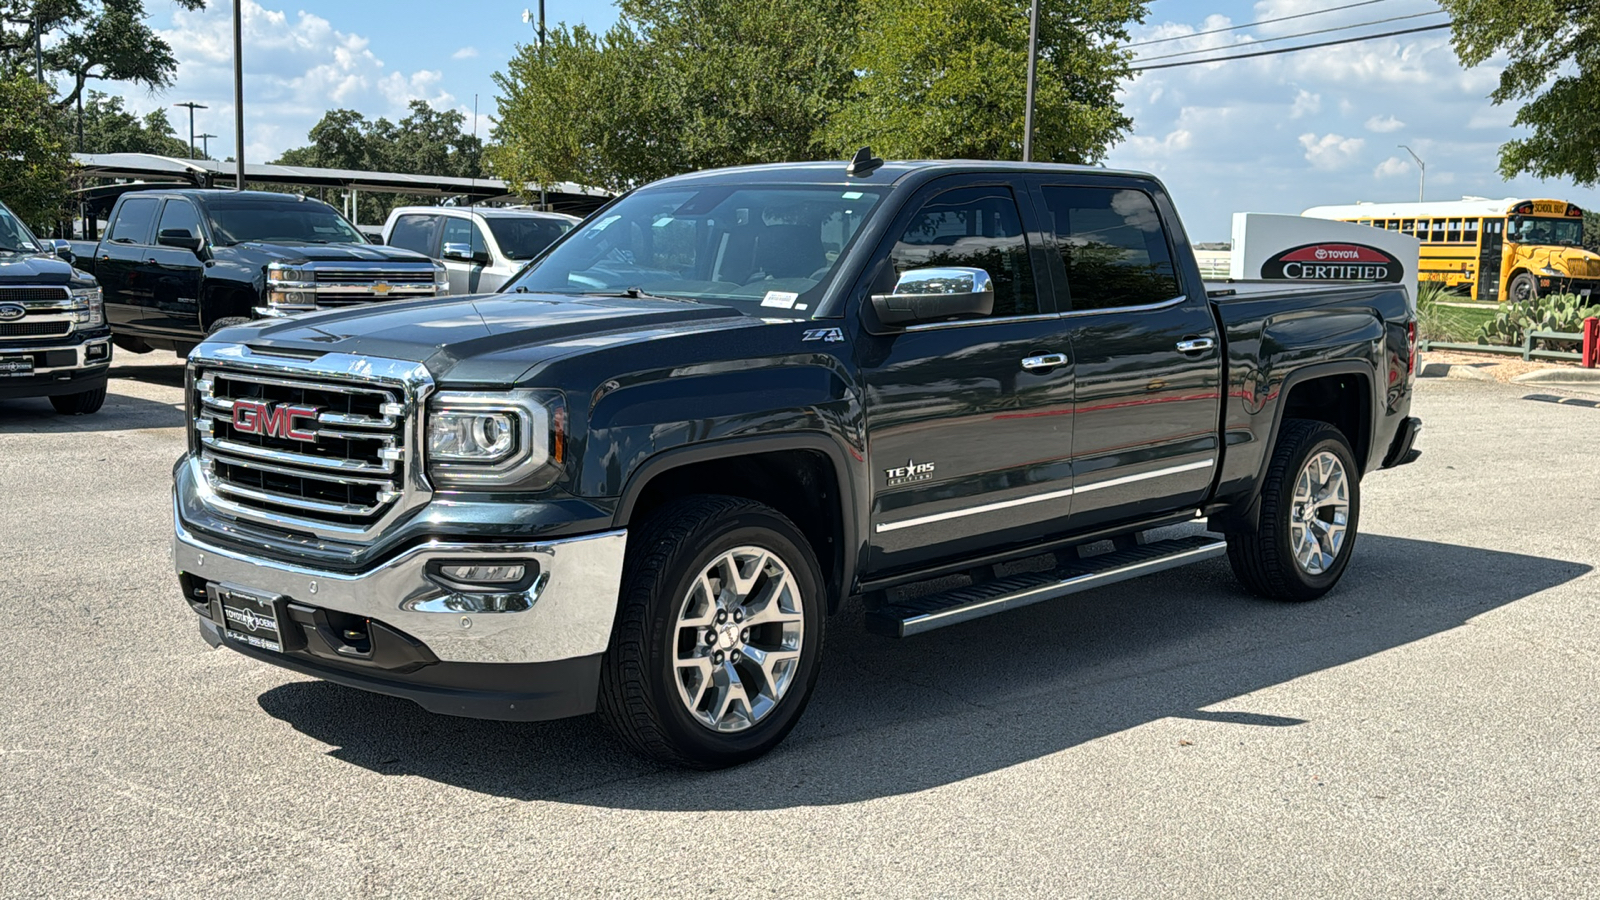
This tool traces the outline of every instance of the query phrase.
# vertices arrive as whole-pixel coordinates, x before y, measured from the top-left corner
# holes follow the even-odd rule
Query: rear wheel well
[[[685,464],[656,474],[641,489],[628,514],[630,528],[646,520],[655,510],[678,498],[695,495],[720,495],[742,497],[771,506],[793,522],[809,542],[823,570],[824,582],[828,587],[828,611],[835,611],[843,593],[843,511],[838,478],[833,463],[824,452],[809,450],[782,450],[715,459]]]
[[[1370,381],[1366,375],[1346,372],[1313,378],[1293,385],[1286,400],[1280,421],[1307,419],[1329,423],[1341,431],[1353,450],[1358,467],[1365,473],[1370,452],[1372,399]]]

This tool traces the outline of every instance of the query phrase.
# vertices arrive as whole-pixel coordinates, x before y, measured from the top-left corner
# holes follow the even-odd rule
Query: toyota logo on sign
[[[1311,280],[1401,282],[1405,277],[1404,267],[1394,256],[1378,248],[1362,244],[1334,242],[1320,242],[1295,247],[1273,255],[1261,265],[1260,277],[1272,280]]]
[[[27,309],[20,305],[12,303],[0,304],[0,322],[5,322],[14,321],[22,318],[27,315]]]

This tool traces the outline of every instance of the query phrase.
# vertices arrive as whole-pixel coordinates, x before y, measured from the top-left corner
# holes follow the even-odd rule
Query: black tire
[[[225,328],[246,324],[252,321],[249,317],[224,317],[213,322],[207,332],[208,337]]]
[[[717,769],[753,760],[775,747],[796,724],[809,698],[819,669],[825,614],[821,571],[811,547],[797,528],[778,511],[749,499],[701,494],[664,505],[630,536],[617,620],[602,667],[599,700],[600,714],[632,750],[651,759],[688,768]],[[801,600],[800,655],[784,692],[767,714],[738,732],[715,731],[695,718],[680,696],[676,663],[682,633],[677,616],[686,606],[692,582],[717,558],[731,549],[753,545],[777,556],[794,578]]]
[[[1515,302],[1523,302],[1537,299],[1539,295],[1538,282],[1531,273],[1523,272],[1517,274],[1510,282],[1507,289],[1508,299]]]
[[[65,415],[85,415],[97,412],[103,405],[107,392],[107,386],[102,383],[99,387],[83,392],[50,396],[49,400],[57,413]]]
[[[1289,419],[1282,424],[1262,490],[1257,531],[1228,534],[1228,555],[1235,575],[1244,586],[1259,596],[1277,600],[1304,602],[1320,598],[1335,586],[1349,563],[1358,535],[1360,504],[1360,474],[1345,434],[1330,424],[1315,420]],[[1344,468],[1348,505],[1342,544],[1320,573],[1312,574],[1296,560],[1292,524],[1296,483],[1309,461],[1325,451],[1333,454]]]

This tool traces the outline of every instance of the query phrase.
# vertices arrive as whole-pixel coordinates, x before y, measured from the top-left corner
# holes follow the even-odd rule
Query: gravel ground
[[[507,725],[431,716],[407,703],[320,683],[203,645],[169,568],[169,467],[181,449],[181,369],[158,354],[118,363],[108,407],[96,417],[59,419],[42,400],[0,404],[0,527],[8,576],[0,586],[0,846],[0,897],[851,896],[1228,897],[1592,897],[1600,877],[1600,725],[1600,577],[1592,524],[1600,501],[1600,410],[1526,401],[1517,386],[1438,379],[1422,381],[1414,410],[1426,420],[1419,463],[1366,479],[1358,554],[1339,589],[1314,605],[1277,605],[1244,597],[1221,560],[897,642],[863,634],[858,608],[832,619],[819,691],[790,741],[766,759],[725,773],[670,772],[623,754],[593,719]]]
[[[1469,366],[1487,373],[1499,382],[1508,383],[1515,377],[1529,372],[1553,369],[1579,368],[1578,363],[1561,360],[1531,360],[1525,361],[1520,358],[1486,353],[1475,353],[1451,351],[1428,351],[1420,355],[1421,364],[1425,367],[1430,363],[1442,363],[1453,366]]]

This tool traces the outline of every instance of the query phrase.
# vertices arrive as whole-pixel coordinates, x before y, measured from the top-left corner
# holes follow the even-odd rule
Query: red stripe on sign
[[[1361,245],[1339,244],[1321,244],[1302,248],[1283,255],[1280,259],[1285,262],[1319,262],[1372,263],[1382,264],[1394,262],[1390,256],[1377,249]]]

